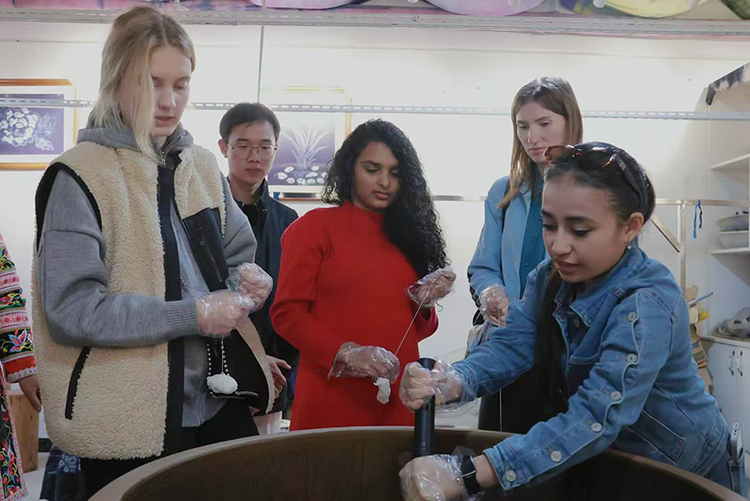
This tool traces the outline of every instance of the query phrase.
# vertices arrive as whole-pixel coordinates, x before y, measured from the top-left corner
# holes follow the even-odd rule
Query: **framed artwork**
[[[0,104],[0,170],[37,170],[46,168],[49,162],[74,145],[76,130],[76,114],[74,108],[65,108],[11,106]],[[0,79],[0,98],[49,99],[74,99],[74,88],[68,80],[36,79]]]
[[[333,113],[295,112],[275,111],[281,125],[281,132],[274,162],[268,177],[269,189],[271,193],[298,194],[316,194],[321,192],[328,169],[336,151],[351,130],[351,115],[347,113]],[[336,87],[283,87],[279,88],[264,88],[261,92],[262,102],[272,105],[287,104],[348,104],[348,98],[344,90]]]

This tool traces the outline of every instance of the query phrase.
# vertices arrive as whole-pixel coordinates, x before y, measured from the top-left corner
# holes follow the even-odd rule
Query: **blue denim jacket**
[[[484,205],[485,221],[476,250],[468,268],[468,274],[471,288],[475,296],[491,285],[503,285],[510,299],[520,299],[521,281],[527,278],[519,276],[521,257],[529,211],[531,204],[531,191],[524,185],[518,195],[512,199],[506,210],[504,225],[502,215],[502,209],[497,206],[504,197],[510,177],[505,177],[496,181],[489,191]]]
[[[690,340],[688,310],[680,289],[667,269],[633,245],[614,268],[593,287],[573,298],[573,285],[563,282],[556,299],[556,316],[566,343],[565,368],[570,395],[568,411],[534,426],[526,435],[515,435],[484,452],[492,464],[504,491],[540,481],[600,453],[609,447],[671,464],[702,476],[708,473],[727,448],[729,429],[713,397],[705,393],[703,381],[698,377]],[[505,328],[495,328],[486,342],[475,349],[468,358],[453,365],[467,384],[480,396],[496,392],[533,366],[537,320],[551,263],[547,260],[529,275],[525,298],[512,303]]]

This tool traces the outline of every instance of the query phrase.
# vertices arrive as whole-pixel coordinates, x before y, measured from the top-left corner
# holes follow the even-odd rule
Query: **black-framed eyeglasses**
[[[626,181],[637,197],[640,208],[643,204],[643,199],[642,194],[637,182],[625,163],[617,153],[613,153],[601,147],[596,147],[584,150],[575,146],[567,145],[549,146],[545,152],[545,159],[551,164],[560,163],[572,158],[578,158],[581,166],[585,170],[594,170],[603,169],[611,165],[616,165],[622,173]]]
[[[245,143],[234,144],[234,146],[228,145],[235,157],[241,160],[247,160],[250,156],[253,150],[257,149],[260,160],[270,160],[274,155],[277,147],[273,145],[267,144],[256,146],[252,146]]]

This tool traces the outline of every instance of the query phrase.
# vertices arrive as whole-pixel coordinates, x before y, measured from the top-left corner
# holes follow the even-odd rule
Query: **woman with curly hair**
[[[418,342],[434,333],[438,320],[433,305],[450,291],[455,274],[442,268],[446,265],[445,243],[418,156],[408,137],[393,124],[382,120],[371,120],[356,128],[336,154],[325,185],[323,200],[337,207],[310,211],[291,225],[282,238],[282,257],[276,297],[272,310],[273,325],[277,332],[300,350],[299,370],[291,426],[293,430],[351,426],[410,425],[414,417],[394,399],[388,402],[388,380],[392,384],[400,380],[400,367],[419,358]]]

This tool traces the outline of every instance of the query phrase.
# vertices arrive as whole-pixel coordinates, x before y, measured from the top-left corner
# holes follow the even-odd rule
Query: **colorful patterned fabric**
[[[7,380],[12,383],[22,378],[36,373],[36,363],[32,346],[33,339],[30,320],[26,306],[26,302],[22,294],[21,284],[14,265],[10,258],[2,237],[0,234],[0,355]]]
[[[46,465],[40,496],[40,500],[54,501],[83,501],[87,499],[84,481],[80,466],[80,460],[77,456],[66,453],[53,444]]]
[[[6,397],[4,390],[0,389],[0,435],[2,438],[0,441],[0,476],[2,480],[2,485],[0,489],[0,501],[14,501],[19,500],[27,494],[27,489],[23,477],[23,472],[19,453],[20,449],[15,435],[12,428],[9,403]]]
[[[593,0],[561,0],[561,4],[566,8],[579,14],[588,15],[614,15],[621,16],[624,14],[641,17],[650,18],[660,18],[674,16],[681,14],[691,9],[691,3],[686,0],[659,0],[658,2],[651,0],[607,0],[605,8],[598,8],[593,4]],[[699,0],[698,4],[702,4],[709,0]]]
[[[15,382],[22,378],[36,373],[36,363],[32,346],[32,333],[19,278],[6,248],[2,235],[0,235],[0,358],[8,382]],[[12,426],[9,402],[0,380],[0,477],[2,481],[0,488],[0,501],[14,501],[19,500],[26,495],[27,491],[23,476],[19,446]]]

